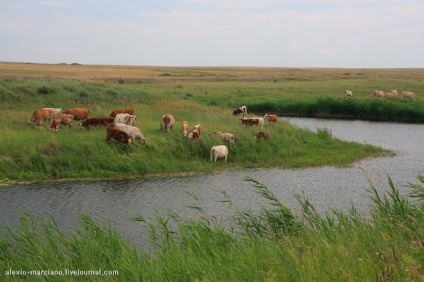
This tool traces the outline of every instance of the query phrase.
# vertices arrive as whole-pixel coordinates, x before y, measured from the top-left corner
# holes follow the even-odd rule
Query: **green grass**
[[[77,225],[69,232],[61,232],[53,217],[33,216],[27,212],[20,213],[18,226],[5,226],[0,233],[0,279],[8,281],[82,281],[208,281],[420,281],[424,279],[423,265],[424,261],[424,208],[423,203],[424,177],[418,176],[418,182],[410,185],[411,195],[402,196],[389,178],[387,190],[382,193],[372,186],[368,191],[372,202],[370,215],[363,215],[353,205],[346,213],[332,208],[324,214],[317,214],[312,203],[300,193],[297,197],[301,210],[296,215],[260,183],[250,180],[255,190],[267,203],[247,210],[237,207],[222,190],[223,199],[234,211],[234,215],[226,219],[219,219],[205,213],[193,195],[193,209],[200,212],[199,217],[185,218],[173,213],[157,215],[155,220],[147,222],[141,214],[133,216],[134,228],[139,228],[149,240],[150,249],[143,249],[126,241],[125,236],[116,231],[110,224],[97,221],[84,212],[80,213]],[[114,276],[89,275],[85,276],[23,275],[9,275],[11,270],[39,270],[64,271],[67,270],[106,270],[119,272]]]
[[[329,132],[324,130],[317,133],[292,127],[288,122],[281,121],[275,126],[266,123],[264,128],[270,135],[270,140],[255,142],[252,137],[262,129],[255,127],[246,128],[241,125],[238,116],[233,116],[231,105],[236,103],[236,92],[253,86],[252,82],[242,83],[206,83],[193,82],[182,84],[125,84],[102,82],[88,82],[52,79],[34,79],[0,78],[0,93],[1,105],[0,128],[2,135],[0,142],[0,179],[7,184],[11,181],[33,181],[57,179],[81,179],[128,178],[160,174],[180,174],[201,173],[245,167],[266,167],[299,168],[325,165],[346,166],[362,158],[387,155],[387,151],[377,147],[334,139]],[[148,141],[146,145],[137,142],[131,147],[115,142],[105,143],[106,134],[104,129],[80,130],[77,125],[72,129],[61,127],[58,133],[49,132],[46,125],[40,128],[28,127],[27,120],[34,110],[42,107],[58,107],[65,109],[76,107],[89,107],[93,117],[106,117],[114,109],[133,107],[137,116],[137,124]],[[212,146],[224,143],[212,133],[217,131],[222,131],[234,133],[237,141],[235,146],[229,149],[228,162],[210,163],[209,151]],[[194,143],[190,140],[182,138],[180,123],[185,120],[189,121],[190,129],[199,122],[202,126],[202,136],[200,142]],[[177,121],[174,130],[168,134],[158,131],[162,114],[172,113]],[[252,90],[267,92],[274,83],[256,85]],[[213,103],[202,101],[201,97],[211,97],[217,101]],[[271,97],[277,93],[272,90],[269,95]],[[251,96],[253,104],[256,100],[255,95]],[[247,99],[240,96],[240,103]],[[258,99],[258,112],[261,106]],[[301,98],[294,98],[294,102]],[[333,97],[326,100],[333,101]]]

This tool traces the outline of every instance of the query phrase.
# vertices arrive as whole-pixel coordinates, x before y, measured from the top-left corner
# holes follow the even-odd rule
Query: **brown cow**
[[[74,120],[76,121],[85,120],[89,118],[90,118],[90,109],[88,108],[72,108],[74,109],[69,109],[63,112],[65,114],[71,114],[74,116]]]
[[[132,141],[133,141],[131,137],[126,133],[125,132],[120,130],[113,127],[107,127],[106,132],[107,136],[106,137],[106,142],[109,142],[111,138],[122,142],[131,145]]]
[[[174,119],[173,115],[169,114],[164,114],[166,115],[163,115],[161,120],[160,129],[161,130],[166,131],[164,132],[172,131],[172,129],[175,123],[175,119]]]
[[[254,138],[257,142],[259,139],[263,139],[265,140],[269,139],[269,134],[266,132],[260,132],[254,136]]]
[[[33,123],[38,122],[38,125],[41,126],[44,120],[45,121],[50,120],[56,115],[54,114],[61,113],[55,108],[42,108],[34,111],[32,115],[28,120],[28,124],[30,127]]]
[[[52,119],[52,120],[50,128],[51,131],[56,132],[58,131],[60,125],[68,125],[71,130],[74,124],[74,116],[70,114],[60,114],[56,116]]]
[[[114,126],[114,120],[116,120],[112,117],[107,117],[109,118],[91,118],[87,119],[80,123],[80,128],[85,128],[90,129],[94,127],[109,127]]]
[[[273,115],[265,114],[264,118],[267,118],[270,123],[276,124],[277,120],[278,122],[278,117],[277,115]]]
[[[109,116],[109,117],[113,117],[115,118],[117,114],[127,113],[131,115],[134,115],[134,109],[132,108],[124,108],[126,109],[121,109],[112,111]]]

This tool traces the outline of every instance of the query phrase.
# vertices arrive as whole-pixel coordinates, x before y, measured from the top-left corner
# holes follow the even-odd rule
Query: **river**
[[[256,209],[265,202],[254,190],[252,184],[243,179],[250,177],[267,186],[281,202],[294,210],[299,208],[293,194],[304,193],[320,213],[332,208],[346,210],[353,204],[359,211],[367,212],[371,203],[368,192],[370,181],[379,189],[387,187],[387,174],[391,177],[395,184],[404,192],[409,192],[405,187],[408,182],[416,182],[416,176],[424,171],[424,124],[410,124],[348,120],[338,120],[303,118],[282,118],[294,125],[303,128],[307,128],[313,131],[324,128],[330,131],[334,138],[378,145],[396,152],[395,156],[389,157],[364,159],[346,168],[324,167],[294,170],[288,169],[246,169],[205,175],[176,177],[158,177],[128,180],[57,182],[22,184],[0,187],[0,225],[7,223],[13,225],[17,223],[17,217],[21,210],[28,210],[33,214],[52,214],[62,229],[71,231],[80,210],[86,211],[96,219],[108,221],[131,241],[136,242],[144,239],[140,223],[129,220],[136,212],[149,219],[153,219],[156,213],[161,214],[172,211],[183,217],[195,216],[199,214],[196,210],[187,206],[201,206],[206,214],[225,219],[235,212],[223,201],[224,197],[218,190],[224,190],[237,207]]]

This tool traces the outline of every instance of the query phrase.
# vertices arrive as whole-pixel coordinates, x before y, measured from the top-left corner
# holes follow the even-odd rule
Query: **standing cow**
[[[116,117],[118,114],[127,113],[131,115],[134,115],[134,109],[132,108],[124,108],[126,109],[121,109],[112,111],[109,116],[110,117]]]
[[[166,114],[162,116],[160,127],[160,130],[165,131],[165,132],[172,131],[172,129],[175,123],[175,119],[174,119],[173,115],[169,114]]]
[[[220,158],[224,158],[224,162],[226,162],[227,161],[228,149],[225,145],[220,145],[218,146],[213,146],[210,151],[210,160],[216,162],[217,159]]]
[[[63,112],[65,114],[70,114],[74,116],[74,120],[77,121],[83,121],[90,118],[90,109],[88,108],[72,108],[74,109],[69,109]]]
[[[74,124],[74,116],[70,114],[59,114],[53,118],[51,124],[50,129],[52,132],[56,132],[59,130],[59,126],[62,125],[68,125],[70,129],[72,129]]]
[[[247,108],[246,106],[243,106],[239,107],[237,110],[236,108],[233,112],[233,115],[240,115],[244,116],[242,117],[247,116]]]
[[[106,132],[106,142],[109,142],[111,138],[121,142],[126,143],[130,146],[132,142],[132,138],[125,132],[120,130],[113,127],[107,127]]]
[[[42,108],[34,111],[32,115],[28,120],[28,125],[30,126],[36,122],[37,122],[37,125],[41,126],[43,122],[48,120],[52,120],[55,115],[60,114],[61,110],[60,108]]]
[[[352,91],[350,90],[345,90],[344,93],[345,96],[348,97],[352,97],[353,95]]]
[[[187,121],[183,121],[181,127],[182,125],[182,131],[183,137],[188,137],[188,135],[189,125]]]
[[[136,115],[131,114],[127,113],[120,113],[115,116],[115,123],[120,123],[135,126],[136,120]]]
[[[273,115],[265,114],[264,118],[268,120],[271,123],[276,124],[277,120],[278,122],[278,117],[277,115]]]
[[[139,140],[144,144],[146,143],[146,139],[141,132],[140,129],[134,126],[118,123],[116,125],[115,123],[115,128],[119,130],[124,131],[128,136],[132,138],[132,140]]]

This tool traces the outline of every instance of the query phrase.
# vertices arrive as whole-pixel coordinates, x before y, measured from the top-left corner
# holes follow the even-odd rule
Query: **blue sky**
[[[0,0],[0,62],[65,63],[128,65],[191,66],[241,66],[314,67],[370,67],[374,68],[393,67],[424,67],[424,0],[186,0],[166,1],[128,0],[115,1],[103,0]]]

